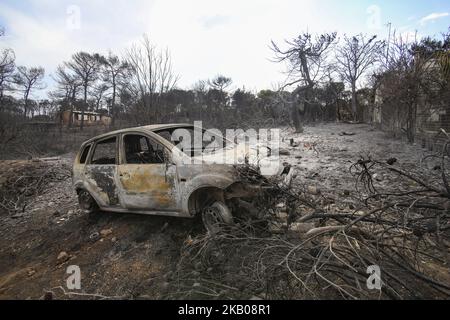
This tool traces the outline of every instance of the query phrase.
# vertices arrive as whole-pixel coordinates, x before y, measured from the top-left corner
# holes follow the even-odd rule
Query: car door
[[[85,166],[85,177],[92,195],[96,200],[100,207],[107,208],[119,207],[120,205],[116,184],[116,180],[118,157],[118,135],[113,136],[97,140],[94,144],[89,160]]]
[[[118,167],[118,181],[121,191],[121,200],[122,206],[130,210],[145,211],[175,212],[178,208],[177,195],[177,190],[176,165],[171,163],[170,155],[170,151],[160,143],[147,135],[140,133],[127,133],[121,135],[120,163]]]

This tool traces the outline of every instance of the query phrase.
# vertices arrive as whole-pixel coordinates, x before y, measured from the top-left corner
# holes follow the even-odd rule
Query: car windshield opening
[[[202,129],[202,142],[197,144],[194,141],[194,135],[195,127],[191,126],[186,127],[180,127],[155,131],[155,133],[162,137],[188,156],[191,157],[205,153],[213,154],[222,149],[231,147],[235,144],[222,136],[215,133],[211,132],[206,129]],[[200,144],[202,148],[199,148]]]

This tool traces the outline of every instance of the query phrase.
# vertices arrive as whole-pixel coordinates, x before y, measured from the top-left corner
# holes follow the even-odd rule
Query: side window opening
[[[195,128],[191,127],[182,127],[173,129],[155,131],[155,133],[170,142],[181,151],[187,155],[191,157],[198,153],[206,152],[207,153],[213,153],[217,151],[228,147],[233,146],[233,142],[229,141],[224,137],[222,135],[218,135],[211,131],[204,129],[202,131],[202,136],[201,149],[195,145],[194,138],[194,134]],[[189,139],[186,139],[186,134],[187,134]]]
[[[140,141],[141,150],[144,151],[149,151],[148,142],[146,138],[147,137],[141,137],[139,141]]]
[[[151,163],[164,163],[168,162],[168,154],[163,146],[160,144],[150,140],[149,142],[149,146],[153,151],[153,161],[155,161]]]
[[[85,146],[82,153],[80,157],[79,163],[82,164],[84,164],[85,163],[89,152],[91,147],[91,145],[86,145],[88,146]]]
[[[98,142],[95,147],[91,162],[91,164],[102,164],[100,165],[109,164],[116,164],[116,137],[114,137]]]
[[[126,163],[131,164],[154,164],[165,163],[167,159],[167,155],[165,151],[163,146],[150,140],[148,137],[142,135],[136,134],[128,134],[124,136],[124,143],[125,159]]]

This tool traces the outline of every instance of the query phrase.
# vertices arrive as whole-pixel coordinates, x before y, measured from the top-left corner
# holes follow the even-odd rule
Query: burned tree
[[[110,113],[111,117],[111,126],[114,126],[117,111],[116,108],[116,104],[117,88],[120,82],[123,81],[130,67],[127,61],[122,61],[119,57],[115,55],[110,52],[108,57],[102,57],[101,61],[103,68],[102,72],[103,74],[103,79],[105,83],[97,87],[97,89],[107,89],[101,92],[96,90],[97,94],[102,93],[111,87],[112,92],[111,97]]]
[[[361,120],[361,114],[358,114],[357,93],[357,81],[380,59],[384,45],[384,41],[376,40],[376,35],[369,38],[362,34],[351,37],[344,36],[344,41],[342,45],[337,48],[336,61],[336,69],[342,79],[351,86],[352,97],[351,101],[354,120]]]
[[[84,52],[79,52],[72,55],[72,60],[63,64],[67,67],[78,77],[80,81],[84,91],[84,95],[82,111],[82,116],[80,125],[80,129],[83,130],[84,122],[84,113],[86,109],[87,105],[88,88],[98,79],[100,67],[100,56],[97,54],[91,54]]]
[[[53,77],[53,78],[57,84],[57,87],[51,94],[52,97],[61,100],[61,105],[60,116],[62,116],[62,111],[66,110],[70,110],[71,114],[69,118],[69,126],[73,125],[72,124],[72,115],[76,101],[76,97],[80,87],[81,87],[81,83],[76,75],[71,74],[63,65],[59,65]]]
[[[15,68],[15,55],[13,49],[4,49],[0,57],[0,110],[3,106],[3,102],[4,92],[11,89],[11,85],[13,82],[13,76]]]
[[[445,109],[449,102],[449,91],[448,62],[449,36],[447,33],[442,41],[425,38],[420,41],[412,41],[394,35],[390,48],[390,53],[382,70],[377,76],[379,87],[378,94],[381,99],[382,115],[385,129],[395,132],[400,131],[405,132],[409,142],[414,142],[417,127],[419,123],[418,114],[431,116]]]
[[[108,85],[104,83],[98,83],[93,89],[91,93],[93,105],[90,107],[93,109],[97,112],[99,112],[103,99],[105,99],[107,92],[109,89]]]
[[[209,80],[208,79],[208,84],[213,88],[222,92],[228,87],[231,85],[232,81],[232,79],[224,76],[223,75],[219,75],[214,78],[215,79]]]
[[[42,81],[44,77],[45,73],[44,68],[40,67],[34,67],[28,68],[24,66],[19,66],[15,75],[14,76],[14,82],[17,87],[19,91],[23,92],[23,98],[24,100],[23,105],[24,117],[27,117],[29,102],[30,95],[34,89],[42,89],[45,87]]]
[[[128,50],[126,55],[130,70],[129,82],[127,88],[137,98],[136,103],[137,111],[134,117],[137,122],[145,121],[146,122],[157,122],[161,117],[161,112],[160,108],[162,107],[164,94],[170,91],[175,85],[178,79],[173,70],[171,55],[168,49],[164,50],[157,49],[150,41],[147,35],[145,35],[139,44],[135,44]]]
[[[298,85],[293,93],[301,104],[303,116],[305,111],[311,103],[311,93],[313,88],[321,81],[324,76],[324,71],[327,67],[327,55],[328,51],[336,39],[336,33],[326,33],[315,37],[311,34],[307,32],[290,41],[284,41],[289,48],[282,50],[273,40],[271,43],[271,48],[275,55],[274,61],[279,62],[286,63],[288,68],[287,72],[288,76],[285,84],[282,88],[283,91],[288,86]],[[297,132],[303,132],[301,117],[300,119],[299,109],[296,103],[292,103],[292,119]]]

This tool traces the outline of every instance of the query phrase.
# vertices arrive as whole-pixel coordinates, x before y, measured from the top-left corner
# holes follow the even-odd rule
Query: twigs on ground
[[[315,198],[306,194],[298,184],[288,188],[278,181],[262,178],[256,168],[242,168],[237,172],[243,180],[253,184],[258,183],[266,190],[257,201],[257,208],[269,226],[277,223],[277,205],[281,202],[285,203],[289,213],[288,223],[312,223],[314,227],[305,232],[294,232],[287,227],[282,234],[272,234],[258,224],[247,220],[223,228],[222,232],[212,235],[207,234],[195,238],[185,244],[169,298],[212,298],[208,295],[221,298],[247,298],[254,296],[276,299],[326,298],[347,299],[450,298],[450,280],[448,275],[450,236],[450,208],[446,166],[442,163],[448,161],[448,154],[444,151],[439,157],[441,169],[440,174],[431,174],[421,167],[405,169],[391,161],[385,162],[363,157],[352,166],[351,171],[355,176],[357,189],[360,193],[361,203],[357,210],[350,210],[346,213],[334,212],[321,207]],[[381,285],[373,290],[368,287],[370,266],[376,266],[380,269]]]
[[[45,191],[49,183],[65,180],[70,177],[70,169],[66,166],[55,166],[54,163],[47,161],[18,161],[12,163],[0,173],[0,213],[6,213],[12,215],[25,212],[26,208],[32,200],[34,196],[38,195]]]
[[[128,296],[107,296],[100,294],[96,294],[84,293],[80,292],[66,291],[63,286],[59,286],[46,291],[46,295],[43,297],[47,296],[51,296],[53,298],[51,299],[57,298],[61,299],[61,296],[56,295],[55,292],[57,290],[62,292],[62,297],[67,297],[72,299],[75,297],[79,298],[77,299],[90,300],[119,300],[129,298]]]

